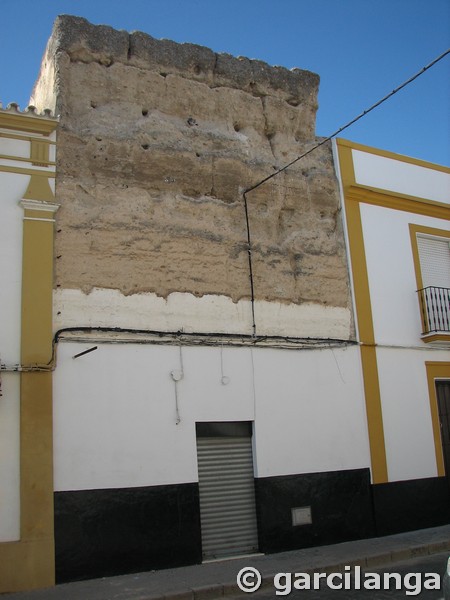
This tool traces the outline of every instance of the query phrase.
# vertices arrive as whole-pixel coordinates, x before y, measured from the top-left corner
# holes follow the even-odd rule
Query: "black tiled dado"
[[[54,494],[55,508],[56,577],[58,583],[62,582],[186,565],[201,562],[201,544],[198,483],[135,488],[91,490],[60,492]]]

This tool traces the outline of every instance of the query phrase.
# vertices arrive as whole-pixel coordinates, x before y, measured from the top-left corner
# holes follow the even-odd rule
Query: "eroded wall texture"
[[[57,18],[31,102],[40,108],[52,108],[59,117],[56,194],[60,204],[56,242],[55,327],[74,325],[118,325],[197,329],[204,323],[216,331],[233,329],[246,332],[250,326],[250,290],[247,236],[243,192],[314,145],[319,77],[309,71],[271,67],[262,62],[213,52],[205,47],[155,39],[141,32],[129,33],[91,24],[82,18],[63,16]],[[348,338],[352,330],[346,259],[339,207],[339,196],[330,146],[325,145],[247,195],[252,247],[255,307],[258,332]]]

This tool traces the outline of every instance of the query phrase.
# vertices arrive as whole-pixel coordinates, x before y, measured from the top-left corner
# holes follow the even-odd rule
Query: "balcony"
[[[418,291],[423,326],[422,337],[423,341],[439,341],[446,340],[450,341],[450,289],[446,288],[429,286]]]

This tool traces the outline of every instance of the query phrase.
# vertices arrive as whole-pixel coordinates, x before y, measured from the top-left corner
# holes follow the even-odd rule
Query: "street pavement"
[[[239,594],[240,590],[237,585],[237,575],[244,567],[252,567],[260,573],[263,592],[272,589],[273,597],[277,598],[273,589],[274,576],[278,573],[328,573],[341,572],[357,565],[374,570],[400,562],[439,554],[450,555],[450,525],[378,538],[367,539],[268,555],[256,555],[189,566],[57,585],[52,588],[2,595],[0,600],[209,600]],[[365,598],[383,598],[368,591]]]
[[[276,598],[283,598],[284,591],[290,600],[372,600],[396,600],[407,597],[420,598],[420,600],[444,600],[442,586],[442,576],[446,569],[449,552],[415,558],[397,563],[392,563],[381,569],[368,568],[361,571],[360,585],[356,586],[355,575],[341,581],[337,578],[332,579],[331,583],[334,588],[328,586],[326,580],[321,579],[316,590],[311,577],[311,589],[296,589],[294,584],[295,578],[289,579],[282,578],[278,584],[278,588],[274,585],[265,585],[263,589],[251,594],[242,592],[228,596],[226,600],[270,600]],[[365,589],[364,584],[364,573],[373,581],[372,575],[379,575],[381,584],[380,589]],[[432,573],[438,575],[437,588],[435,579],[431,580],[428,574]],[[215,600],[224,600],[224,596],[219,596]],[[389,577],[385,586],[384,581],[385,575]],[[338,589],[340,584],[343,589]]]

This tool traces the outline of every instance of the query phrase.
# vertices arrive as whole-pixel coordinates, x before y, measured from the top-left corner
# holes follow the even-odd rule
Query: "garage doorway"
[[[210,422],[196,424],[197,449],[202,545],[203,561],[254,553],[258,551],[258,543],[252,446],[252,422]]]

